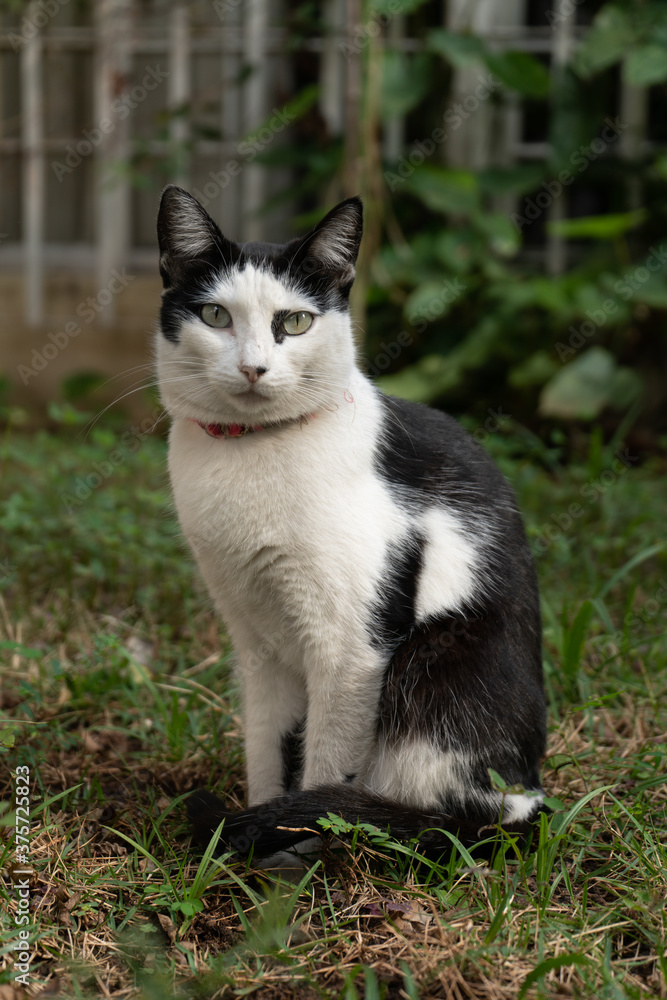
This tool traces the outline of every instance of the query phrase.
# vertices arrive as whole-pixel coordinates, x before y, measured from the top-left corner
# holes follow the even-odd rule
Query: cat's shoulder
[[[429,492],[434,489],[440,491],[447,483],[452,489],[474,484],[485,491],[505,493],[509,491],[509,487],[500,471],[482,446],[452,416],[423,404],[393,397],[377,392],[382,415],[376,451],[376,464],[380,473],[391,482],[410,489]]]

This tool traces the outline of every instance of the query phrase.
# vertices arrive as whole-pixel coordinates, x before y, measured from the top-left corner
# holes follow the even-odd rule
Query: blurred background
[[[605,3],[589,0],[347,0],[283,3],[273,0],[215,0],[180,4],[163,0],[3,0],[0,27],[0,336],[3,416],[18,427],[86,421],[114,399],[116,420],[153,414],[156,398],[137,386],[152,381],[147,368],[160,292],[154,222],[161,188],[169,181],[188,187],[232,238],[282,240],[302,231],[341,197],[360,192],[366,205],[366,233],[353,302],[361,352],[370,374],[388,391],[472,416],[476,426],[511,419],[529,439],[564,454],[586,442],[594,424],[605,441],[615,436],[643,454],[663,450],[666,442],[667,175],[667,5],[658,1]]]

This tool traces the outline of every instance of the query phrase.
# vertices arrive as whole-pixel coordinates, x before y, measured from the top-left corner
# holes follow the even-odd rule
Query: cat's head
[[[358,197],[341,202],[308,234],[282,245],[262,243],[238,244],[226,238],[201,205],[191,195],[174,185],[163,192],[158,219],[160,266],[164,287],[157,347],[158,374],[162,399],[172,416],[193,418],[204,423],[266,424],[295,419],[339,403],[355,362],[348,303],[362,231],[362,206]]]

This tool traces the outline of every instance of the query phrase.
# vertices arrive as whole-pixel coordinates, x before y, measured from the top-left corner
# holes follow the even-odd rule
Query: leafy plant
[[[547,439],[556,425],[604,419],[610,430],[665,419],[667,392],[654,367],[667,363],[664,333],[667,304],[667,256],[661,245],[667,211],[667,158],[659,141],[635,156],[620,152],[622,138],[636,123],[621,121],[611,90],[617,67],[632,86],[650,87],[660,107],[666,75],[664,4],[652,0],[644,4],[604,3],[566,65],[548,70],[541,59],[521,51],[502,51],[463,26],[458,32],[442,28],[422,2],[405,6],[405,31],[419,39],[419,51],[405,52],[386,27],[382,46],[373,40],[396,12],[377,2],[365,5],[354,55],[361,62],[363,91],[359,100],[358,135],[341,149],[337,139],[317,137],[318,155],[310,157],[307,134],[295,145],[267,151],[262,162],[298,165],[298,182],[284,193],[309,207],[300,222],[312,221],[311,204],[332,200],[332,185],[349,194],[361,191],[367,205],[367,238],[353,295],[358,319],[365,322],[368,369],[386,391],[415,400],[481,413],[498,404]],[[501,104],[511,100],[540,113],[547,152],[542,160],[508,166],[497,163],[478,169],[447,165],[448,133],[474,126],[467,121],[482,103]],[[571,248],[565,268],[546,276],[525,251],[538,246],[547,230]],[[486,81],[484,89],[464,106],[450,96],[453,71]],[[379,155],[378,142],[400,114],[405,116],[404,140],[398,158]],[[568,205],[573,217],[547,223],[551,204]],[[577,14],[554,8],[546,14],[554,23]],[[579,202],[599,206],[597,213],[579,211]]]

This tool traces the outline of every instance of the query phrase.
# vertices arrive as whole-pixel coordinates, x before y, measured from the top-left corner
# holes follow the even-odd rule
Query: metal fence
[[[262,206],[284,181],[284,171],[257,165],[254,154],[281,134],[289,120],[283,109],[294,92],[294,59],[305,51],[314,62],[319,91],[318,109],[330,135],[342,135],[346,120],[346,96],[359,82],[363,38],[378,33],[381,43],[414,51],[420,45],[398,0],[392,17],[365,21],[360,0],[327,0],[322,9],[326,32],[294,42],[287,27],[290,11],[274,0],[216,0],[192,3],[137,0],[102,0],[76,3],[69,0],[35,0],[20,11],[3,14],[0,26],[0,236],[0,264],[23,271],[25,321],[38,325],[44,318],[44,279],[47,268],[91,270],[102,289],[116,268],[154,266],[154,219],[157,194],[162,183],[172,179],[195,191],[228,232],[237,239],[271,238],[273,222],[259,214]],[[431,20],[457,30],[471,29],[499,50],[510,48],[538,55],[556,72],[566,62],[583,27],[583,9],[572,3],[569,17],[549,18],[549,4],[514,0],[451,1],[427,4]],[[441,152],[449,164],[478,168],[543,160],[548,152],[546,137],[527,133],[525,109],[517,96],[506,93],[501,102],[486,102],[449,140]],[[647,94],[620,83],[616,110],[633,126],[622,133],[614,155],[634,155],[646,132]],[[382,150],[393,161],[412,141],[407,122],[400,116],[385,127]],[[559,237],[546,234],[535,248],[552,274],[564,268],[566,247]],[[454,70],[450,97],[453,104],[471,97],[476,83],[473,69]],[[554,199],[544,215],[553,219],[566,210],[565,199]],[[145,187],[146,164],[154,164],[152,186]],[[261,129],[250,144],[244,140],[253,129]],[[507,198],[503,206],[509,213],[517,207]],[[113,301],[100,316],[112,317]],[[557,11],[564,0],[553,0]]]

